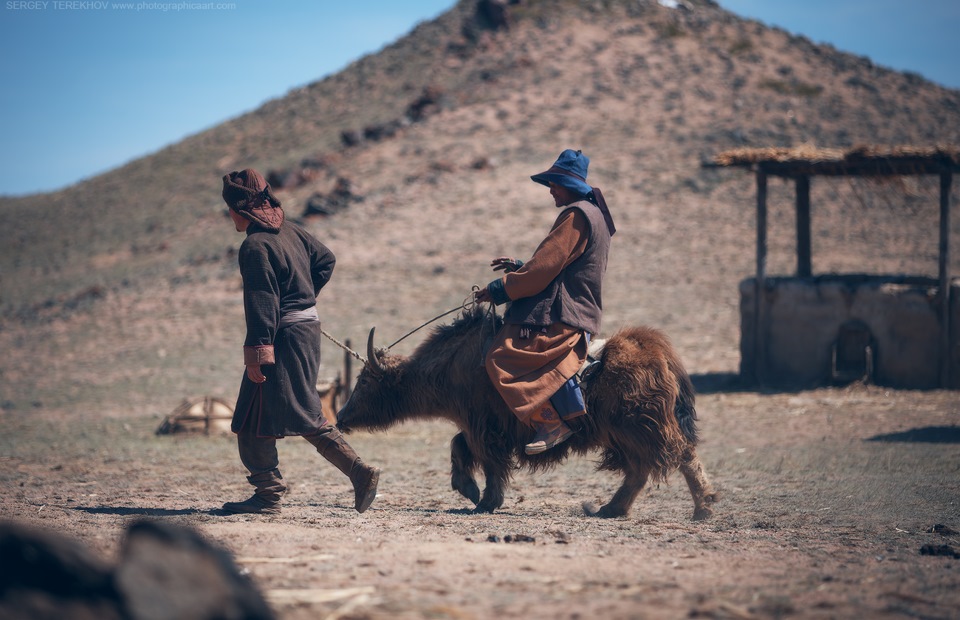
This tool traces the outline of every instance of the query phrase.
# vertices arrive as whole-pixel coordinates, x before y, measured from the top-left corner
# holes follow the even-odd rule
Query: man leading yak
[[[248,169],[223,176],[222,195],[237,231],[246,234],[238,255],[243,287],[246,334],[243,351],[245,369],[231,428],[237,434],[240,460],[249,473],[248,480],[255,488],[253,496],[244,501],[224,503],[225,513],[280,513],[280,501],[287,488],[280,473],[276,439],[300,434],[322,455],[350,479],[355,493],[355,509],[362,514],[375,499],[380,469],[366,465],[323,414],[316,384],[319,369],[321,332],[315,299],[331,277],[336,262],[333,253],[301,227],[285,220],[281,204],[259,172]]]
[[[567,440],[574,432],[565,422],[586,413],[583,395],[574,377],[586,359],[589,338],[599,332],[602,314],[601,287],[615,226],[600,190],[586,183],[589,160],[581,151],[568,149],[563,151],[551,168],[530,178],[548,187],[556,207],[562,209],[550,231],[527,262],[505,257],[493,259],[491,266],[506,273],[475,294],[476,302],[509,303],[504,315],[504,323],[485,359],[487,373],[508,406],[520,420],[535,430],[533,440],[524,447],[527,454],[539,454]]]

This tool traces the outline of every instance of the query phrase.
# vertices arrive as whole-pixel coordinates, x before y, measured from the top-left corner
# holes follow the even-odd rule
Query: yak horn
[[[384,369],[380,362],[377,352],[374,346],[374,339],[375,327],[372,327],[369,333],[367,345],[367,354],[368,362],[377,373],[382,373]]]

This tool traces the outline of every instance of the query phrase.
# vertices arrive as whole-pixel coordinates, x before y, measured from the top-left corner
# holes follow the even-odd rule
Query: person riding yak
[[[548,170],[532,176],[533,181],[549,187],[556,207],[563,208],[550,231],[528,262],[506,257],[495,258],[490,265],[505,274],[474,294],[475,302],[509,303],[504,315],[504,324],[484,360],[487,373],[508,406],[517,417],[536,431],[532,442],[524,446],[527,454],[541,453],[567,440],[574,431],[564,422],[586,414],[583,396],[575,376],[585,361],[590,338],[599,332],[602,315],[601,290],[612,236],[616,231],[611,215],[600,190],[585,183],[590,159],[580,151],[566,149]]]

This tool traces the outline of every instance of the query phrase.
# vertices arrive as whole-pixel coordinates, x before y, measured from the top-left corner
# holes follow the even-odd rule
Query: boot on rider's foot
[[[573,434],[573,430],[562,421],[554,408],[548,403],[538,412],[531,416],[531,422],[536,432],[532,441],[524,446],[525,454],[532,455],[544,452],[565,441]]]

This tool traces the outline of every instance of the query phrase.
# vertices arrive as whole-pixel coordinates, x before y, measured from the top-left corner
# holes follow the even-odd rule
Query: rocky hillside
[[[720,151],[740,146],[960,144],[960,93],[729,13],[708,0],[689,0],[683,9],[667,9],[654,0],[524,0],[508,4],[506,21],[493,20],[472,0],[465,1],[376,54],[360,59],[343,71],[145,158],[56,193],[0,201],[7,234],[0,255],[0,347],[20,352],[0,365],[0,398],[8,411],[100,406],[117,413],[164,414],[184,395],[204,393],[233,397],[243,324],[235,262],[240,239],[223,215],[219,177],[249,165],[270,173],[289,215],[303,220],[339,256],[337,272],[319,300],[326,331],[359,344],[372,324],[386,343],[453,306],[492,277],[486,265],[494,255],[528,256],[556,216],[545,190],[528,177],[549,166],[564,147],[580,148],[591,157],[590,181],[603,189],[618,224],[605,290],[605,330],[643,321],[668,331],[694,373],[736,372],[739,356],[737,281],[753,272],[753,188],[750,174],[701,167]],[[937,273],[936,180],[813,181],[814,271]],[[792,187],[775,182],[771,188],[770,273],[793,270]],[[340,353],[331,346],[323,352],[335,373]],[[403,352],[419,340],[415,335],[396,347]],[[960,252],[954,252],[954,272],[960,271]]]

